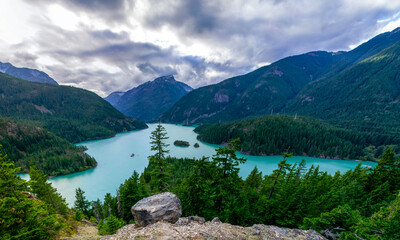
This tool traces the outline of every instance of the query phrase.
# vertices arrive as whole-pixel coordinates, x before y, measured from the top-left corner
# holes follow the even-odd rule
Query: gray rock
[[[213,218],[211,222],[214,223],[221,223],[221,221],[218,217],[214,217],[216,218]]]
[[[196,222],[200,224],[204,224],[206,222],[204,218],[202,217],[194,216],[191,216],[187,217],[179,218],[179,220],[174,224],[183,225],[188,225],[189,223]]]
[[[135,225],[139,227],[143,227],[156,222],[160,221],[164,221],[174,223],[179,219],[182,213],[181,203],[179,199],[176,195],[169,192],[159,194],[155,195],[143,199],[137,202],[131,209],[132,214],[135,220]]]

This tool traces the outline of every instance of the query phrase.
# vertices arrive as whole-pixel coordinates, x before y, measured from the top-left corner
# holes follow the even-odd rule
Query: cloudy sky
[[[61,84],[73,85],[94,91],[103,97],[114,91],[126,90],[162,75],[173,74],[177,80],[185,82],[194,88],[218,82],[229,77],[246,73],[256,68],[270,63],[287,56],[314,50],[326,50],[330,51],[347,50],[380,33],[392,30],[400,25],[400,1],[386,0],[336,0],[332,1],[310,0],[236,0],[216,1],[172,0],[168,1],[158,0],[0,0],[0,62],[10,62],[16,66],[35,68],[46,72]]]

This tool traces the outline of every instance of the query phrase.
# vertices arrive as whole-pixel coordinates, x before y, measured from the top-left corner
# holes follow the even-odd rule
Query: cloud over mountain
[[[195,88],[220,81],[228,77],[246,73],[258,66],[272,62],[286,56],[318,49],[332,51],[345,50],[385,30],[390,30],[399,24],[399,4],[392,1],[353,0],[323,1],[316,0],[282,1],[257,0],[241,1],[206,1],[184,0],[169,1],[109,0],[90,0],[86,1],[70,0],[41,0],[37,1],[19,0],[5,0],[0,5],[0,22],[7,23],[8,28],[0,23],[0,49],[3,53],[0,60],[4,62],[8,61],[19,67],[33,67],[46,72],[62,84],[70,84],[93,90],[103,96],[113,91],[126,90],[162,75],[174,74],[177,80],[185,82]],[[16,11],[22,16],[18,18],[11,16]]]

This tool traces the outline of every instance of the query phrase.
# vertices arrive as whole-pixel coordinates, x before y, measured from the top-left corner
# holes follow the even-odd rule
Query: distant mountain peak
[[[4,63],[0,62],[0,72],[4,73],[11,67],[13,66],[11,64],[7,62],[8,63]]]
[[[109,95],[105,99],[123,113],[129,116],[134,116],[139,119],[146,121],[152,120],[160,114],[164,112],[181,98],[189,92],[193,90],[190,86],[182,82],[176,81],[173,75],[166,75],[144,83],[126,92],[114,92]]]
[[[15,77],[32,82],[37,82],[58,85],[58,83],[46,73],[38,70],[37,69],[23,68],[19,68],[14,66],[10,63],[4,63],[0,62],[0,72]]]
[[[152,81],[156,82],[176,82],[176,81],[173,75],[165,75],[167,76],[162,76],[157,78]]]

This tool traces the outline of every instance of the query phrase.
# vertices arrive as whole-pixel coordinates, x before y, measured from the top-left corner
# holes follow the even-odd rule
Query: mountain
[[[399,54],[398,47],[400,39],[400,28],[393,31],[381,34],[352,50],[348,52],[338,52],[332,53],[320,51],[285,58],[267,66],[263,67],[245,75],[225,80],[220,83],[197,89],[183,97],[172,107],[157,119],[163,122],[182,123],[209,123],[239,119],[268,114],[303,114],[325,119],[342,126],[365,130],[377,129],[377,133],[384,133],[397,134],[398,112],[396,104],[400,98],[397,93],[399,85],[396,66]]]
[[[214,122],[223,121],[279,112],[285,107],[288,101],[296,96],[307,84],[321,76],[328,71],[333,64],[342,58],[342,54],[335,54],[327,52],[319,51],[285,58],[270,65],[258,69],[250,73],[228,79],[216,84],[200,88],[193,91],[183,97],[171,108],[159,117],[162,122],[183,123],[188,123],[192,124],[204,122]]]
[[[339,74],[325,80],[316,82],[302,90],[291,105],[287,108],[289,112],[294,112],[305,115],[309,115],[328,120],[354,128],[363,131],[374,131],[378,133],[386,133],[397,136],[400,132],[400,78],[398,65],[400,65],[400,41],[391,46],[349,68]]]
[[[14,162],[16,167],[21,167],[21,172],[29,172],[30,167],[34,165],[47,175],[52,176],[62,175],[74,172],[81,171],[97,166],[96,161],[84,152],[87,148],[83,147],[78,147],[67,141],[41,128],[19,123],[0,117],[0,143],[3,147],[3,151],[10,160]]]
[[[58,83],[46,73],[35,69],[25,68],[20,68],[16,67],[9,63],[4,63],[0,62],[0,72],[25,80],[33,82],[47,83],[52,84],[58,85]]]
[[[120,99],[126,92],[118,91],[111,93],[110,95],[105,98],[104,99],[114,106],[116,106],[116,105]]]
[[[157,78],[153,81],[149,81],[124,93],[122,92],[115,92],[104,98],[123,113],[130,116],[137,118],[143,121],[149,121],[155,118],[167,110],[183,96],[194,89],[184,83],[175,80],[173,76],[170,75]]]
[[[94,93],[86,90],[73,87],[30,82],[13,77],[6,74],[0,73],[0,116],[45,128],[56,135],[74,143],[88,140],[105,138],[114,136],[118,132],[147,128],[146,124],[133,118],[125,116],[106,101]]]

